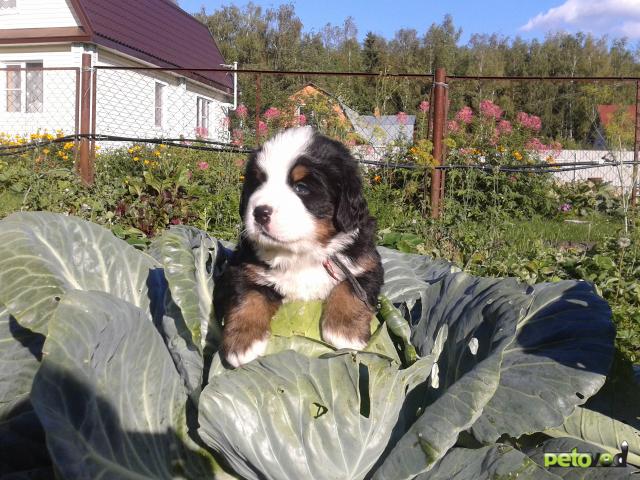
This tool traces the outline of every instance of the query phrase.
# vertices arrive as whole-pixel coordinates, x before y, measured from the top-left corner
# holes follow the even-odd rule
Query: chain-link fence
[[[17,138],[23,149],[33,140],[42,144],[42,133],[93,139],[92,147],[99,146],[111,150],[137,142],[165,143],[180,147],[244,152],[257,146],[280,128],[308,124],[345,143],[368,169],[372,183],[387,180],[403,191],[419,211],[426,212],[435,195],[428,191],[434,167],[446,175],[439,196],[460,203],[468,200],[455,195],[447,197],[448,189],[461,190],[492,184],[494,194],[504,194],[495,187],[498,172],[508,189],[515,192],[533,176],[561,184],[587,182],[610,185],[618,194],[628,194],[637,180],[636,79],[583,79],[479,78],[443,77],[445,114],[434,115],[434,76],[427,74],[376,74],[362,73],[237,71],[239,87],[237,99],[217,87],[202,70],[95,67],[88,72],[75,68],[53,69],[27,64],[0,69],[0,85],[5,86],[0,98],[0,131],[8,140],[2,147],[5,156],[15,151]],[[445,143],[434,149],[434,132],[439,123]],[[523,188],[530,195],[542,195],[545,183],[534,189]]]
[[[31,140],[31,135],[62,132],[66,135],[74,135],[78,133],[78,111],[80,90],[79,77],[81,71],[77,68],[42,68],[42,64],[28,64],[14,64],[0,70],[0,134],[15,141]]]

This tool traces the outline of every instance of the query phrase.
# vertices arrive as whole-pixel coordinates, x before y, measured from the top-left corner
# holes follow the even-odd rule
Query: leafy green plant
[[[336,351],[319,338],[320,303],[288,303],[275,316],[267,355],[238,369],[226,370],[216,353],[221,329],[213,320],[210,294],[228,252],[219,242],[193,227],[175,226],[155,239],[147,253],[134,249],[99,226],[74,217],[43,213],[20,213],[0,221],[0,361],[6,366],[0,384],[1,473],[74,478],[228,478],[231,471],[245,478],[451,478],[462,462],[466,469],[455,478],[477,478],[488,464],[502,475],[530,474],[552,479],[523,448],[525,438],[539,431],[541,446],[555,438],[584,442],[600,451],[617,452],[618,432],[638,436],[638,424],[622,425],[611,414],[593,413],[587,401],[603,386],[612,359],[614,331],[608,306],[587,282],[567,281],[530,286],[512,280],[474,277],[445,262],[380,247],[386,276],[380,312],[372,322],[373,338],[364,352]],[[640,443],[629,437],[630,463],[639,463]],[[578,420],[592,429],[575,429]],[[596,439],[590,431],[607,432]],[[630,467],[613,473],[628,474]],[[32,451],[45,452],[34,459]]]

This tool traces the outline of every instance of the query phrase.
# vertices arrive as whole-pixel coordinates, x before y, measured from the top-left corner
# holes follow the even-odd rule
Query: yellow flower
[[[500,153],[504,153],[506,150],[506,148],[504,146],[500,145],[499,144],[498,148],[497,148]]]
[[[150,163],[150,161],[149,160],[145,159],[143,163],[146,165],[149,165]]]
[[[65,154],[62,156],[63,160],[68,160],[68,158],[69,158],[67,154]]]
[[[161,156],[161,152],[157,150],[153,152],[156,157],[160,157]]]
[[[133,161],[137,162],[141,159],[137,156],[135,156],[133,159]]]
[[[98,151],[101,149],[101,145],[100,147],[99,145],[95,147],[95,150]]]
[[[66,142],[63,147],[65,151],[66,150],[70,150],[74,148],[74,143],[72,142]]]
[[[45,148],[42,150],[45,155],[48,155],[50,153],[50,149],[46,148]]]
[[[519,151],[515,151],[514,150],[513,155],[518,161],[522,160],[523,156],[522,155]]]
[[[58,151],[57,154],[58,157],[63,157],[64,155],[65,154],[61,151]]]
[[[241,182],[243,182],[245,180],[245,176],[244,175],[240,175],[240,177],[239,177]]]
[[[380,175],[376,175],[375,177],[374,175],[374,181],[377,183],[381,183],[381,177]]]

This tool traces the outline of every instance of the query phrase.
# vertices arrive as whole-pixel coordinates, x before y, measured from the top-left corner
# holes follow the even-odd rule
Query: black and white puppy
[[[264,353],[269,335],[271,318],[281,304],[289,300],[325,300],[321,329],[323,339],[338,348],[363,349],[370,338],[370,323],[383,280],[383,272],[380,257],[375,247],[375,220],[371,217],[364,197],[357,163],[342,144],[317,133],[309,126],[285,130],[268,141],[248,159],[240,207],[244,228],[237,247],[215,289],[216,316],[224,322],[222,351],[227,363],[236,367],[252,360]]]

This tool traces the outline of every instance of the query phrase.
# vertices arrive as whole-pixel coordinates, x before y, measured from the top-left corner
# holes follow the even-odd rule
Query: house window
[[[16,8],[16,6],[17,0],[0,0],[0,14],[13,12]]]
[[[22,86],[20,65],[7,65],[6,74],[6,108],[7,112],[22,112]]]
[[[164,120],[164,97],[165,85],[159,82],[155,82],[155,127],[162,127]]]
[[[26,111],[29,113],[43,113],[43,63],[26,63]]]
[[[44,91],[44,77],[42,68],[43,66],[42,62],[31,62],[11,65],[6,65],[6,112],[43,113]]]
[[[201,97],[198,97],[197,102],[197,122],[196,135],[200,137],[207,138],[209,137],[209,121],[210,109],[211,101]]]

